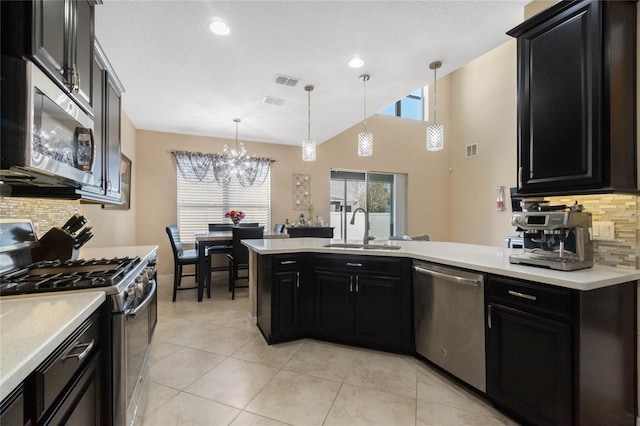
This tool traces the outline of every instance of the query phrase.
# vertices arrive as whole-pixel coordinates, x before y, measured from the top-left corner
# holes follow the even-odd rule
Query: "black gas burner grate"
[[[9,272],[0,277],[0,296],[58,291],[80,289],[115,286],[121,281],[132,268],[140,262],[140,257],[131,258],[125,256],[124,258],[76,260],[62,261],[58,260],[38,262]]]

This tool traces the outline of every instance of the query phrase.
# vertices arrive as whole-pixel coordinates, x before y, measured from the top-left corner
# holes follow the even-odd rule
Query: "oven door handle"
[[[150,281],[152,287],[146,298],[134,309],[129,310],[125,311],[126,318],[134,319],[143,311],[147,308],[153,299],[155,294],[157,290],[156,280],[152,279]]]

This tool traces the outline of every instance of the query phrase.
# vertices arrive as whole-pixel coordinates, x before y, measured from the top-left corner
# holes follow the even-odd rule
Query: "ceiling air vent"
[[[283,85],[291,87],[295,87],[298,83],[300,79],[294,77],[290,77],[282,75],[276,75],[275,78],[274,82],[277,84]]]
[[[466,145],[466,158],[474,157],[478,155],[478,148],[477,144],[473,143],[475,144]]]
[[[265,105],[266,104],[281,106],[285,103],[285,99],[269,96],[265,96],[262,101]]]

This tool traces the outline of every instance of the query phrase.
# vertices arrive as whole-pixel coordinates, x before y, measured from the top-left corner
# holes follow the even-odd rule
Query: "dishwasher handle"
[[[416,272],[451,281],[458,283],[472,286],[476,287],[481,284],[481,280],[479,279],[466,278],[464,277],[438,272],[428,269],[423,268],[419,266],[414,265],[413,268]]]

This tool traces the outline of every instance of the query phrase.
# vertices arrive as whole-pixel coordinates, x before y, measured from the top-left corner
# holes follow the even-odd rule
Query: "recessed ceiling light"
[[[210,30],[215,34],[220,35],[227,35],[230,33],[230,29],[227,24],[223,21],[218,19],[215,19],[209,26]]]
[[[359,68],[363,66],[364,64],[364,60],[361,58],[356,56],[356,57],[351,58],[348,62],[348,66],[351,68]]]

